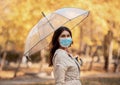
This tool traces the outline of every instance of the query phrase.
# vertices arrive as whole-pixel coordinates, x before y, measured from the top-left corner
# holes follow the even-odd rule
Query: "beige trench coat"
[[[55,85],[81,85],[80,78],[80,63],[74,58],[69,56],[66,51],[65,51],[61,49],[57,49],[54,55],[53,62],[53,68],[54,70],[53,73],[54,71]]]

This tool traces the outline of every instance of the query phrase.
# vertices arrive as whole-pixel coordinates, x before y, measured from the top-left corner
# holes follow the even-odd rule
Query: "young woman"
[[[73,57],[70,53],[68,49],[71,45],[73,43],[72,38],[72,34],[70,30],[66,27],[62,27],[64,26],[60,27],[54,32],[53,37],[51,42],[50,57],[50,61],[49,65],[52,66],[53,66],[54,71],[55,85],[81,85],[80,78],[80,64],[77,60],[77,59]]]

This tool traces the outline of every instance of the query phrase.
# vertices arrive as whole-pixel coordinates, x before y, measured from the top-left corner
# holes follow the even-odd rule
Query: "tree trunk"
[[[108,71],[110,68],[110,64],[112,63],[113,51],[113,42],[111,40],[109,48],[109,53],[108,64],[109,62]]]
[[[97,50],[96,46],[92,46],[91,49],[90,57],[92,58],[89,66],[88,70],[92,70],[92,69],[94,58],[95,53]]]
[[[92,60],[91,61],[88,69],[89,71],[92,70],[93,63],[94,57],[95,56],[92,56]]]
[[[104,40],[103,47],[104,45],[104,70],[106,71],[110,70],[108,69],[109,67],[109,57],[112,57],[112,41],[113,35],[112,31],[108,31],[107,35],[105,35]]]
[[[2,71],[4,66],[7,54],[7,53],[8,52],[4,51],[1,61],[0,71],[1,70]]]
[[[119,66],[120,60],[120,46],[119,46],[117,54],[117,59],[115,59],[113,72],[119,72],[119,68],[120,64]]]
[[[23,56],[21,52],[19,55],[18,65],[16,69],[15,68],[14,77],[13,75],[14,79],[17,75],[17,73],[20,68],[20,66],[22,62],[22,56]]]
[[[106,56],[104,58],[104,69],[107,73],[108,70],[109,64],[109,58],[110,57]]]

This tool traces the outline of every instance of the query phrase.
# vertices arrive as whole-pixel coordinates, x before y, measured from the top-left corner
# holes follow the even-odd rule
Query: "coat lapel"
[[[79,72],[80,70],[80,65],[76,58],[74,58],[69,54],[68,54],[74,61],[77,65]]]

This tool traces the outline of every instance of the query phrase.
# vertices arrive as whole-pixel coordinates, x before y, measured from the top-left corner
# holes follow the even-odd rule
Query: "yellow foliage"
[[[93,43],[91,40],[95,38],[93,36],[96,36],[97,42],[99,44],[101,44],[103,38],[106,33],[107,35],[107,31],[111,29],[113,31],[114,35],[114,37],[120,37],[120,13],[119,8],[120,10],[119,0],[99,0],[101,1],[93,0],[52,0],[0,0],[0,40],[0,44],[3,45],[4,42],[8,39],[13,41],[17,44],[18,48],[24,49],[24,44],[27,36],[32,27],[43,17],[41,13],[42,12],[44,12],[46,15],[60,8],[65,7],[76,7],[91,11],[90,12],[90,18],[89,18],[77,27],[75,29],[73,32],[73,38],[75,43],[74,44],[76,48],[79,48],[81,40],[87,44],[90,45],[94,44]],[[80,27],[82,27],[83,28],[82,39],[80,39],[81,34],[80,33]],[[116,47],[117,43],[116,45],[115,43],[115,49]],[[5,29],[3,30],[1,30],[1,29]],[[102,39],[99,38],[102,37]],[[92,36],[90,36],[91,34]]]
[[[114,40],[113,41],[113,50],[117,50],[119,48],[119,44]]]
[[[93,44],[93,43],[89,37],[84,37],[83,39],[83,43],[84,41],[87,45],[92,46]]]

